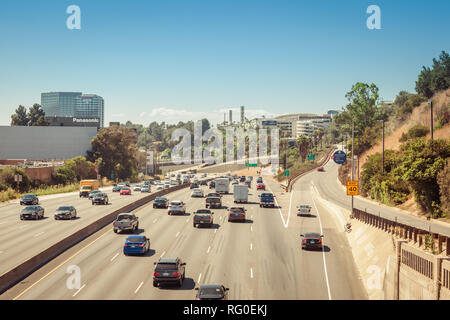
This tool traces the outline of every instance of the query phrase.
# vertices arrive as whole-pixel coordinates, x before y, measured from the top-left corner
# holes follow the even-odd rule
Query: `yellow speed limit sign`
[[[347,195],[352,196],[352,195],[354,196],[359,195],[358,188],[358,181],[347,181]]]

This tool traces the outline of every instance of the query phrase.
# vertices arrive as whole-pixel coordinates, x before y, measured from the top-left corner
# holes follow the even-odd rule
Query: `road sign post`
[[[339,150],[334,153],[332,157],[331,157],[334,162],[339,165],[345,164],[347,159],[346,158],[346,153],[342,151]]]

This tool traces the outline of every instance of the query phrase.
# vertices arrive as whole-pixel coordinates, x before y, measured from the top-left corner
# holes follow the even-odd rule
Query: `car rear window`
[[[200,209],[196,211],[196,213],[201,214],[210,214],[211,212],[210,210],[204,209]]]
[[[230,212],[235,213],[242,213],[245,211],[241,208],[232,208],[231,207]]]
[[[130,215],[121,215],[119,216],[118,216],[117,220],[125,220],[132,219],[132,216]]]
[[[143,237],[131,237],[133,238],[128,238],[126,241],[129,243],[141,243],[145,240],[144,239]]]
[[[320,238],[320,235],[316,233],[307,233],[306,235],[305,233],[305,238],[317,239]]]
[[[37,197],[35,195],[27,194],[26,196],[25,194],[23,198],[26,199],[31,199]]]
[[[156,266],[155,270],[157,271],[160,270],[177,270],[177,265],[173,263],[158,263]]]

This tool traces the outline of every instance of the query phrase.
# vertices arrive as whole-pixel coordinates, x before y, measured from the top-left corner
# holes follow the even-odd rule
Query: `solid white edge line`
[[[74,293],[73,296],[74,298],[86,285],[87,284],[83,284],[83,286]]]
[[[202,274],[200,272],[197,283],[199,284],[201,279]]]
[[[325,255],[324,246],[322,246],[322,253],[324,265],[324,270],[326,281],[329,299],[330,300],[332,300],[331,294],[329,281],[327,269],[326,260]],[[321,221],[320,215],[315,202],[314,197],[310,197],[313,201],[314,206],[317,213],[318,218],[321,232],[321,235],[323,235],[323,229]]]

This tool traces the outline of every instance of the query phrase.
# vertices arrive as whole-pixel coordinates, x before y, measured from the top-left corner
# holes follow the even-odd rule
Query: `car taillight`
[[[303,243],[306,243],[306,239],[303,239]]]
[[[322,241],[322,239],[318,239],[318,242],[321,243]]]
[[[154,271],[153,276],[159,276],[159,273],[155,272]]]
[[[124,244],[124,247],[128,247],[128,244]]]
[[[179,276],[181,274],[177,273],[173,273],[173,276]]]
[[[138,247],[144,247],[144,243],[140,244],[139,243]]]

